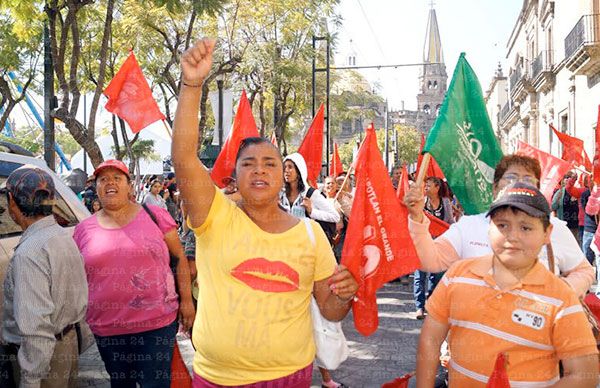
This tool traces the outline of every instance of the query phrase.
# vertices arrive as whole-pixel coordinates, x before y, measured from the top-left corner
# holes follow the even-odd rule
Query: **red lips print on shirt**
[[[264,258],[253,258],[243,262],[231,270],[231,275],[253,289],[266,292],[290,292],[298,290],[299,284],[299,276],[298,272],[285,263],[280,261],[270,261]]]

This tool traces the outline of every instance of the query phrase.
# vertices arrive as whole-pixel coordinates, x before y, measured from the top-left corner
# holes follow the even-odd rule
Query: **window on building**
[[[432,82],[430,81],[428,81],[428,89],[432,89]]]
[[[568,122],[569,124],[568,118],[568,114],[563,114],[565,115],[561,115],[560,120],[560,131],[564,133],[569,133],[569,127]]]
[[[436,117],[440,115],[439,114],[441,106],[439,103],[436,107]]]
[[[431,112],[431,107],[427,104],[423,106],[423,109],[424,113],[429,115]]]
[[[437,81],[433,81],[433,89],[437,89],[438,88],[438,84]]]

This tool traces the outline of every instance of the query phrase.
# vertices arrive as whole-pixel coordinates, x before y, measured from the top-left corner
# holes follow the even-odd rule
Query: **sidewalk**
[[[379,318],[379,329],[369,337],[364,337],[355,331],[351,314],[344,320],[343,327],[349,344],[350,352],[348,360],[342,364],[338,370],[332,372],[335,381],[342,382],[351,387],[379,387],[384,383],[404,374],[415,370],[416,364],[415,354],[422,321],[415,320],[412,290],[412,285],[402,285],[398,283],[390,283],[383,287],[378,294]],[[80,359],[79,387],[95,387],[110,388],[108,377],[95,345],[82,355]],[[184,359],[190,369],[193,356],[193,349],[189,340],[178,341]],[[313,374],[313,387],[321,387],[321,375],[315,366]],[[410,387],[415,386],[413,377]]]

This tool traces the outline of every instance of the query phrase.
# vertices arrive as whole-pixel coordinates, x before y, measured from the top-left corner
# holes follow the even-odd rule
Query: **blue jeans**
[[[171,381],[171,363],[178,325],[177,319],[173,323],[161,328],[140,333],[108,336],[95,336],[96,341],[100,354],[110,378],[111,388],[135,388],[137,383],[144,388],[170,388]]]
[[[415,304],[417,309],[424,309],[426,300],[432,293],[434,289],[442,277],[445,272],[433,273],[428,273],[420,270],[416,270],[414,274],[414,289],[413,289]]]

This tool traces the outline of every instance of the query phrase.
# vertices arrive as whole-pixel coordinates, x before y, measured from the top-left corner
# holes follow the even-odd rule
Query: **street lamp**
[[[221,150],[223,145],[223,88],[224,78],[222,74],[217,74],[216,79],[218,90],[218,124],[217,122],[218,128],[218,140],[219,150]]]

